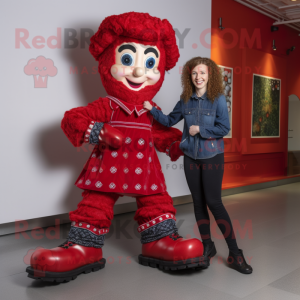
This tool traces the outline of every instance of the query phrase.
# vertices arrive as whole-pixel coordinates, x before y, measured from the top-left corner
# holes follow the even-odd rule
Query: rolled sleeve
[[[179,100],[175,106],[172,112],[168,115],[163,114],[161,110],[159,110],[153,106],[150,112],[153,115],[154,119],[163,125],[167,127],[171,127],[173,126],[183,119],[181,104],[181,100]]]
[[[221,95],[218,100],[215,123],[213,127],[210,127],[200,126],[200,135],[204,138],[220,138],[226,136],[230,130],[230,125],[227,106],[226,99],[224,95]]]

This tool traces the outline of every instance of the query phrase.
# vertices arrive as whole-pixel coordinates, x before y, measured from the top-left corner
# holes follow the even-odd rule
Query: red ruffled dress
[[[119,149],[107,148],[102,152],[96,144],[91,154],[75,184],[79,188],[87,190],[94,190],[104,192],[114,192],[123,195],[133,196],[154,194],[161,193],[166,191],[166,185],[165,180],[159,160],[155,149],[151,131],[152,127],[153,117],[150,112],[143,108],[143,105],[136,105],[123,101],[111,96],[107,96],[110,100],[110,104],[112,111],[111,119],[108,124],[120,130],[125,135],[125,140],[123,144]]]

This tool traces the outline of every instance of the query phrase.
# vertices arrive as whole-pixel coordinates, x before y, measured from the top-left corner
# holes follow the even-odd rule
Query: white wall
[[[65,37],[64,30],[71,27],[78,37],[82,28],[92,29],[94,34],[105,16],[123,13],[129,11],[148,12],[155,17],[166,18],[182,33],[187,28],[191,28],[184,40],[184,47],[180,49],[181,57],[175,68],[167,74],[162,88],[154,99],[165,113],[169,113],[179,99],[181,92],[179,68],[189,59],[194,56],[210,57],[210,48],[202,46],[199,39],[202,32],[211,27],[211,0],[195,0],[181,1],[177,0],[127,1],[116,0],[112,1],[95,0],[79,1],[59,1],[55,0],[50,2],[29,0],[25,1],[1,1],[0,7],[2,24],[0,29],[2,42],[1,53],[1,130],[2,145],[1,158],[1,199],[0,224],[22,219],[29,219],[65,213],[73,210],[81,199],[81,190],[73,185],[90,153],[73,147],[59,127],[65,111],[75,107],[82,106],[106,95],[99,74],[92,74],[97,68],[97,63],[89,52],[87,43],[82,49],[78,46],[68,50],[64,45]],[[172,197],[190,194],[182,167],[183,157],[173,164],[165,154],[158,153],[166,179],[168,190]],[[58,71],[55,77],[48,77],[47,88],[35,88],[33,77],[24,73],[24,67],[30,59],[34,59],[41,55],[52,60]],[[52,36],[57,36],[57,29],[61,29],[61,48],[52,49],[45,43],[38,49],[32,45],[35,37],[40,36],[46,40]],[[16,42],[16,31],[19,27],[30,35],[27,39],[28,47],[22,45],[17,49]],[[69,74],[70,66],[82,70],[85,66],[88,74]],[[123,197],[117,203],[134,202],[135,198]],[[174,127],[183,130],[183,120]],[[210,45],[210,32],[204,40]],[[197,48],[193,48],[192,44],[197,44]],[[55,39],[52,44],[56,44]]]

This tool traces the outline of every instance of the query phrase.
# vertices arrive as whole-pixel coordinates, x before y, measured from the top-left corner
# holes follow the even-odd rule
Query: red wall
[[[288,108],[288,96],[295,93],[300,99],[300,38],[297,31],[285,25],[279,25],[279,31],[271,33],[271,25],[276,21],[233,0],[212,0],[212,36],[211,57],[217,64],[234,68],[233,79],[232,130],[232,138],[224,139],[226,145],[225,154],[225,170],[223,183],[225,187],[250,184],[251,178],[257,181],[265,181],[267,177],[278,176],[285,176],[287,172]],[[252,83],[253,73],[264,75],[281,79],[280,120],[280,138],[251,138]],[[250,37],[256,32],[259,42],[239,44],[246,32]],[[221,17],[226,30],[232,32],[224,34],[219,28],[219,17]],[[287,56],[285,50],[295,45],[296,49]],[[272,50],[273,38],[275,40],[277,51]]]

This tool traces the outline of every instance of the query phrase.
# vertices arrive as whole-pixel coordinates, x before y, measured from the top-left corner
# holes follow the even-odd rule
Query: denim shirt
[[[224,95],[218,95],[213,104],[207,97],[207,92],[205,92],[202,97],[198,97],[195,92],[186,104],[181,98],[175,106],[172,112],[168,115],[163,114],[161,110],[159,110],[153,106],[150,112],[156,121],[167,127],[172,127],[184,118],[184,125],[182,139],[179,146],[184,154],[194,159],[202,159],[209,158],[224,152],[224,143],[223,138],[230,130],[230,126],[226,99]],[[193,125],[199,126],[200,132],[193,136],[189,134],[189,127]]]

